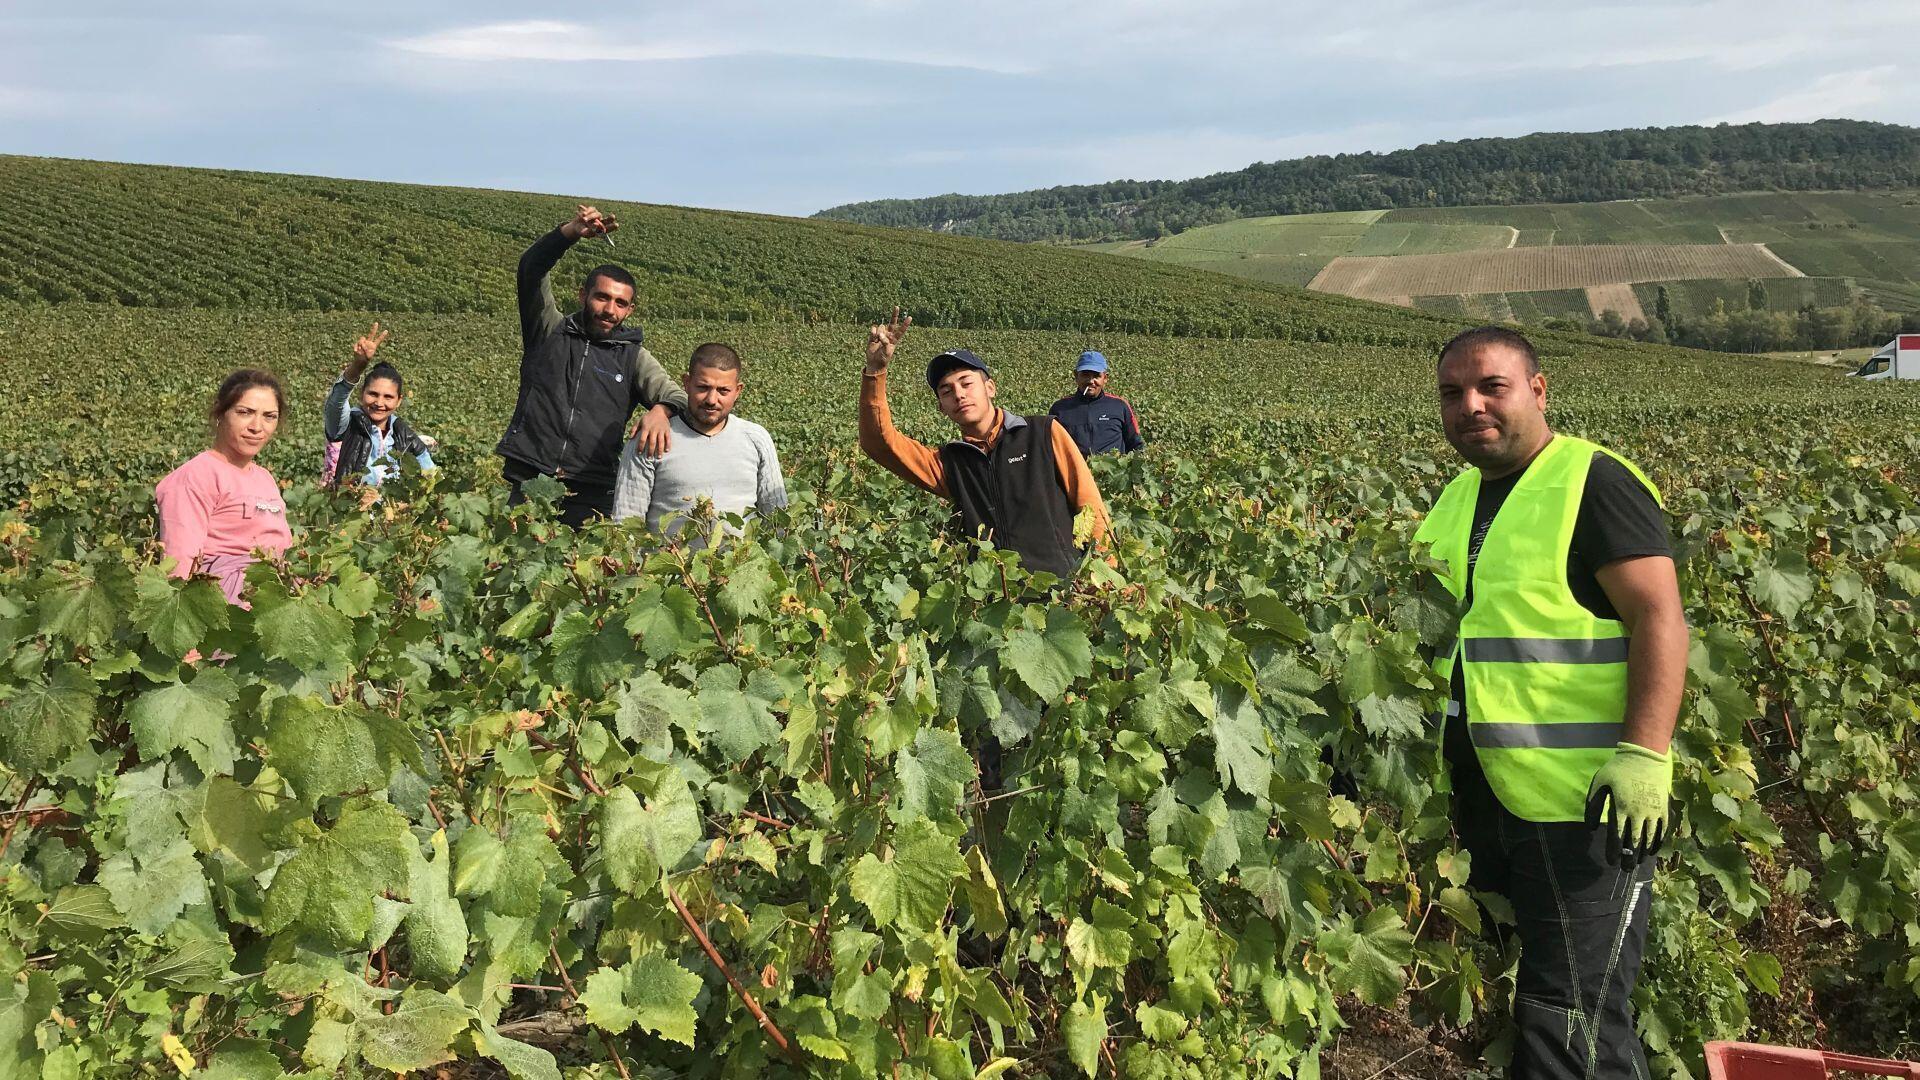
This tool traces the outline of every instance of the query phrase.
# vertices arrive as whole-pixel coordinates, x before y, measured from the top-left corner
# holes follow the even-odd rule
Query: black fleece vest
[[[966,536],[990,539],[997,547],[1017,552],[1028,571],[1052,573],[1063,580],[1072,578],[1082,557],[1073,535],[1075,511],[1062,483],[1053,453],[1050,417],[1025,417],[1006,412],[1002,434],[989,452],[962,441],[949,442],[939,449],[948,488],[956,507],[956,525]]]
[[[341,487],[346,481],[359,482],[366,472],[372,444],[373,425],[359,409],[353,409],[350,415],[346,431],[342,434],[339,458],[330,487]],[[401,456],[416,457],[426,450],[425,443],[403,418],[392,416],[389,421],[393,455],[397,461]]]

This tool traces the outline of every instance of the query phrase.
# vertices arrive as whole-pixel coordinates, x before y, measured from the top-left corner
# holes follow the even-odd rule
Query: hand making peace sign
[[[342,372],[341,378],[350,383],[357,382],[364,371],[373,360],[378,348],[390,337],[390,331],[382,331],[380,325],[376,320],[369,332],[358,339],[353,346],[353,359]]]

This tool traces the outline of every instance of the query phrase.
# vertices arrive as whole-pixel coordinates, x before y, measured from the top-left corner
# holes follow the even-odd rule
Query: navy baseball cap
[[[1082,353],[1075,368],[1075,372],[1086,371],[1105,373],[1108,369],[1108,361],[1101,352],[1091,350]]]
[[[967,349],[957,349],[936,356],[930,363],[927,370],[927,381],[930,388],[937,389],[940,380],[954,370],[963,368],[977,370],[989,378],[993,377],[988,365]]]

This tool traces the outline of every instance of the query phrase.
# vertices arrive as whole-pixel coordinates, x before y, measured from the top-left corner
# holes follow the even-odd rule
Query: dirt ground
[[[1413,1026],[1405,1015],[1384,1009],[1356,1005],[1352,1001],[1342,1002],[1342,1013],[1350,1024],[1338,1037],[1330,1051],[1322,1054],[1321,1069],[1323,1080],[1458,1080],[1475,1075],[1476,1064],[1468,1047],[1433,1041],[1427,1031]]]

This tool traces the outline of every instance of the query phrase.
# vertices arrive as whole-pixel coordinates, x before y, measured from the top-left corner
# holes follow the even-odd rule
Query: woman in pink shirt
[[[198,573],[216,577],[229,601],[238,604],[246,567],[256,559],[255,551],[276,556],[290,546],[292,537],[279,487],[270,473],[254,459],[275,433],[285,402],[280,382],[269,372],[245,368],[229,375],[221,385],[210,415],[214,429],[214,445],[167,475],[155,488],[160,520],[160,539],[166,556],[177,561],[172,573],[179,578]]]

